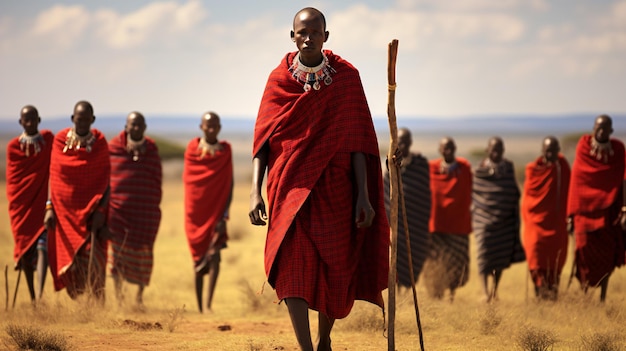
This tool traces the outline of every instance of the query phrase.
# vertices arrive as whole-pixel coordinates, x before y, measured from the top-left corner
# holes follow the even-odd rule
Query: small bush
[[[498,315],[496,308],[492,306],[488,306],[483,317],[481,318],[480,323],[481,334],[485,335],[489,335],[493,334],[500,325],[502,321],[502,317]]]
[[[168,329],[170,333],[174,332],[174,330],[178,327],[179,323],[183,320],[183,315],[185,311],[185,305],[181,306],[183,307],[178,308],[178,307],[173,311],[168,314],[168,318],[166,322],[167,329]]]
[[[581,336],[581,344],[580,351],[616,351],[621,349],[620,344],[620,338],[618,334],[612,333],[596,333],[586,336]]]
[[[520,332],[518,336],[517,342],[520,347],[524,350],[529,351],[545,351],[552,350],[556,340],[555,334],[550,331],[537,328],[533,327],[524,327]]]
[[[5,330],[17,347],[21,350],[36,350],[59,351],[65,351],[73,349],[65,337],[65,336],[49,330],[45,330],[30,326],[22,326],[14,324],[9,324]]]

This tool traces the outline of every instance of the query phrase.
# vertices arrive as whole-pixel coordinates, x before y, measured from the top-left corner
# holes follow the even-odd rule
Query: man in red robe
[[[521,213],[524,224],[523,228],[523,244],[529,269],[535,288],[536,296],[543,299],[556,299],[561,273],[567,257],[567,245],[568,241],[567,224],[567,205],[570,175],[570,166],[564,156],[559,153],[560,149],[557,137],[550,136],[543,139],[542,155],[526,166],[524,187],[522,197]]]
[[[41,299],[47,271],[47,235],[44,229],[43,222],[48,191],[48,183],[50,156],[54,135],[48,130],[39,131],[38,126],[41,120],[37,110],[33,105],[26,105],[21,110],[19,122],[24,130],[21,135],[11,140],[7,146],[6,190],[9,207],[9,215],[15,244],[14,253],[15,269],[24,271],[32,303]],[[35,268],[38,276],[38,288],[35,294],[34,275]]]
[[[227,238],[226,222],[232,195],[233,183],[233,175],[232,152],[230,143],[216,139],[221,129],[220,117],[214,112],[207,112],[202,116],[200,127],[204,135],[189,142],[185,152],[183,179],[185,191],[185,229],[194,264],[196,294],[199,311],[203,313],[202,296],[203,282],[204,276],[208,275],[208,286],[207,309],[211,310],[212,301],[217,280],[219,274],[221,257],[220,250],[226,247]]]
[[[429,230],[431,234],[431,256],[426,264],[432,267],[423,269],[427,286],[434,297],[442,298],[446,289],[450,289],[450,300],[454,298],[455,290],[467,283],[469,276],[469,235],[472,231],[471,224],[471,215],[472,175],[470,163],[464,158],[455,156],[456,145],[452,137],[445,137],[440,141],[439,153],[443,156],[439,159],[429,161],[431,197],[431,214],[429,222]]]
[[[112,265],[111,273],[115,282],[116,294],[119,301],[123,301],[122,288],[122,279],[139,286],[135,301],[139,307],[143,306],[143,291],[150,281],[153,265],[153,249],[161,218],[160,204],[162,196],[162,166],[157,147],[154,141],[144,135],[146,124],[144,116],[138,112],[131,112],[127,117],[125,129],[108,143],[111,162],[110,201],[108,226],[111,236],[110,260]]]
[[[110,162],[107,141],[101,132],[90,127],[95,120],[92,105],[86,101],[80,101],[75,105],[72,117],[73,127],[64,129],[56,134],[53,144],[50,169],[50,195],[51,207],[46,211],[45,225],[48,230],[48,244],[50,268],[54,281],[55,290],[66,289],[70,297],[74,298],[85,292],[104,303],[105,268],[106,264],[106,231],[105,226],[108,209]]]
[[[383,306],[382,291],[387,285],[389,265],[389,227],[385,212],[379,151],[372,120],[358,72],[350,63],[322,47],[328,36],[325,19],[321,11],[307,7],[295,15],[291,37],[299,51],[287,54],[269,76],[256,122],[253,149],[253,183],[250,204],[250,220],[253,225],[265,225],[267,219],[265,205],[261,192],[265,170],[268,169],[267,190],[269,205],[269,223],[265,251],[265,268],[269,283],[276,291],[278,298],[286,302],[298,342],[302,350],[313,350],[308,315],[309,308],[319,312],[319,337],[318,350],[330,350],[330,334],[335,319],[347,317],[356,298]]]
[[[624,233],[626,222],[626,200],[624,195],[625,161],[624,145],[621,141],[609,137],[613,131],[611,118],[606,114],[596,117],[592,134],[583,135],[577,145],[576,154],[572,169],[567,212],[576,240],[576,251],[575,256],[576,276],[585,292],[590,287],[601,286],[600,300],[605,301],[609,278],[614,269],[624,264],[625,257],[624,244]]]

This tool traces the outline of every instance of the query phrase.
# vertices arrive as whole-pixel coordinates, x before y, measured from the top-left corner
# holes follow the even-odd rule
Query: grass
[[[20,325],[11,323],[6,326],[5,330],[11,341],[19,350],[34,350],[57,351],[65,351],[73,349],[66,336],[57,332],[51,330],[47,330],[37,327],[26,325]]]
[[[62,330],[61,336],[76,349],[105,350],[116,349],[139,350],[298,350],[297,345],[284,304],[277,304],[275,294],[265,282],[263,259],[266,227],[254,227],[248,224],[246,216],[248,203],[249,184],[243,181],[236,186],[228,231],[234,236],[222,254],[221,271],[213,303],[213,312],[201,314],[196,311],[193,265],[183,230],[183,192],[179,179],[170,179],[164,184],[163,219],[155,245],[155,261],[152,279],[144,294],[145,310],[135,309],[132,302],[119,305],[115,298],[112,278],[107,278],[105,307],[91,306],[85,299],[71,300],[64,291],[54,293],[51,276],[47,278],[43,301],[34,309],[30,304],[26,285],[22,278],[15,310],[0,308],[1,347],[12,351],[21,350],[6,332],[8,326],[31,327],[44,333]],[[626,335],[626,269],[617,269],[611,278],[606,304],[599,303],[599,291],[593,290],[587,295],[582,293],[576,280],[568,289],[564,278],[556,302],[535,300],[528,284],[525,264],[517,264],[504,271],[499,291],[499,302],[492,304],[481,303],[482,293],[475,266],[475,244],[470,236],[470,274],[468,284],[457,290],[454,302],[430,297],[424,279],[418,280],[417,293],[426,350],[519,350],[518,336],[528,334],[528,328],[552,332],[557,338],[551,350],[613,350],[626,349],[626,343],[618,335]],[[387,350],[387,335],[381,310],[373,305],[357,301],[350,316],[336,322],[333,334],[333,345],[336,350]],[[395,343],[397,351],[420,350],[411,289],[400,289],[396,297]],[[12,267],[12,240],[6,211],[0,211],[0,268],[6,265]],[[136,321],[141,325],[161,325],[163,329],[149,328],[138,330],[122,321]],[[11,300],[17,274],[10,268],[9,280]],[[317,329],[317,314],[313,312],[310,316],[313,335]],[[568,277],[572,255],[570,251],[563,276]],[[6,197],[0,195],[0,208],[7,208]],[[4,183],[0,183],[0,191],[4,193]],[[134,294],[135,285],[127,289]]]

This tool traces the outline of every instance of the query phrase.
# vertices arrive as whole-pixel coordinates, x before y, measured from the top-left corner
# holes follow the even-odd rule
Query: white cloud
[[[38,15],[31,32],[32,37],[48,48],[52,48],[57,51],[64,50],[76,45],[78,41],[83,35],[90,22],[90,14],[83,6],[79,5],[71,6],[56,5]]]

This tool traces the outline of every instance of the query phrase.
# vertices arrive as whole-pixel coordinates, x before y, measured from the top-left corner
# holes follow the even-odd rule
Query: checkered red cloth
[[[591,155],[591,135],[584,135],[578,143],[572,170],[569,192],[568,209],[568,215],[574,215],[574,226],[576,241],[576,276],[584,284],[595,285],[599,283],[602,278],[610,274],[614,268],[623,265],[625,260],[624,243],[624,233],[621,229],[618,219],[623,202],[623,181],[625,177],[625,156],[624,145],[620,140],[610,139],[613,154],[608,156],[608,162],[604,162]]]
[[[223,246],[227,240],[227,236],[217,236],[214,230],[216,225],[223,217],[228,206],[231,194],[233,181],[233,174],[232,153],[230,144],[224,141],[219,142],[224,149],[216,152],[213,156],[208,153],[201,159],[198,147],[201,138],[194,138],[189,142],[185,152],[183,179],[185,190],[185,230],[191,252],[194,262],[199,262],[211,249]]]
[[[521,213],[523,221],[523,243],[529,268],[531,272],[539,270],[545,272],[548,279],[557,279],[561,272],[566,261],[568,237],[567,228],[567,215],[566,210],[570,177],[570,167],[568,161],[560,154],[556,162],[547,164],[541,156],[526,166],[524,187],[522,196]]]
[[[50,193],[56,217],[56,228],[48,232],[48,246],[50,267],[54,281],[55,290],[62,290],[69,282],[80,287],[84,282],[70,282],[62,276],[76,263],[74,259],[79,250],[90,251],[90,218],[109,186],[110,168],[110,162],[107,142],[103,134],[95,129],[90,130],[96,139],[89,153],[85,148],[75,149],[69,149],[63,153],[69,127],[56,134],[53,145],[50,168]],[[106,259],[106,255],[98,253],[93,257]],[[106,261],[97,263],[101,267],[105,267]],[[106,245],[99,245],[98,249],[106,249]],[[86,278],[75,274],[75,279]],[[86,273],[87,269],[79,269]]]
[[[288,70],[296,53],[289,53],[269,76],[257,118],[255,129],[253,155],[267,142],[269,149],[267,188],[270,220],[265,251],[265,267],[269,283],[276,287],[279,298],[299,296],[307,299],[310,308],[323,312],[334,318],[341,318],[348,314],[355,299],[361,299],[382,305],[381,291],[387,286],[388,269],[389,227],[385,213],[379,153],[376,135],[358,72],[351,64],[329,51],[325,51],[331,67],[336,70],[329,85],[322,84],[321,90],[304,91],[302,83],[293,78]],[[351,157],[352,152],[365,153],[367,160],[367,176],[370,201],[376,212],[374,223],[370,228],[358,230],[354,224],[354,208],[355,194]],[[320,268],[309,271],[307,265]],[[308,239],[311,244],[303,245]]]
[[[471,166],[467,160],[458,156],[456,159],[456,168],[448,173],[440,173],[441,159],[433,160],[429,161],[430,171],[430,178],[432,202],[431,215],[429,223],[429,229],[431,233],[437,232],[441,233],[461,235],[468,235],[472,232],[470,207],[472,202],[472,175]]]
[[[9,206],[9,215],[15,244],[13,260],[17,263],[24,254],[35,244],[39,236],[43,231],[43,220],[45,212],[45,204],[48,197],[48,181],[50,157],[54,135],[49,130],[41,130],[42,141],[40,152],[36,153],[32,144],[27,156],[25,150],[21,149],[19,137],[12,139],[7,146],[6,190]]]
[[[156,144],[149,137],[145,137],[145,153],[139,155],[138,160],[133,160],[133,156],[127,150],[127,133],[123,131],[109,142],[109,150],[111,162],[110,198],[109,205],[109,219],[108,224],[111,235],[112,250],[111,255],[112,273],[120,275],[129,282],[146,286],[149,284],[153,265],[153,246],[159,227],[161,219],[160,203],[162,198],[162,167]]]

